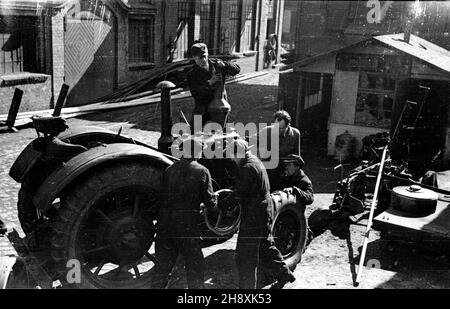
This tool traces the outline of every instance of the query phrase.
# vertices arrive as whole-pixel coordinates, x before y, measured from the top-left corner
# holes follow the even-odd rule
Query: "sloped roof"
[[[411,34],[409,42],[403,40],[405,34],[401,33],[400,34],[384,35],[374,37],[374,39],[399,50],[423,61],[438,69],[442,70],[450,74],[450,51],[419,37]]]
[[[438,70],[447,75],[450,75],[450,51],[447,50],[437,45],[419,37],[411,34],[409,42],[404,41],[404,33],[400,33],[396,34],[392,34],[376,36],[367,39],[357,43],[353,44],[308,58],[303,59],[283,68],[284,71],[294,67],[301,67],[307,65],[327,56],[364,44],[372,42],[385,44],[400,51],[408,54]]]

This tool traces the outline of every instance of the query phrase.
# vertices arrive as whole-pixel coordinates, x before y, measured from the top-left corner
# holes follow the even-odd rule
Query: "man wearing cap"
[[[290,154],[284,161],[286,170],[284,174],[281,179],[281,186],[287,191],[297,196],[297,200],[301,201],[305,206],[313,203],[314,199],[314,195],[312,183],[308,176],[304,173],[303,168],[305,164],[303,158],[298,155]]]
[[[202,123],[206,123],[210,118],[208,111],[208,104],[214,99],[214,95],[217,87],[216,83],[220,83],[224,86],[226,76],[232,76],[237,75],[240,71],[240,67],[236,64],[228,62],[225,62],[219,59],[209,59],[208,54],[208,49],[205,43],[196,43],[191,48],[191,54],[194,59],[195,63],[192,69],[187,76],[187,82],[191,93],[195,101],[195,106],[192,115],[191,122],[191,126],[194,127],[193,121],[194,119],[194,115],[202,115]],[[225,100],[227,100],[227,95],[224,87],[224,92]]]
[[[250,153],[247,143],[243,140],[239,139],[234,141],[227,146],[226,151],[226,156],[233,159],[236,163],[238,167],[238,174],[233,193],[227,199],[231,200],[236,199],[240,201],[241,205],[241,220],[236,249],[236,262],[239,274],[239,288],[244,289],[253,289],[257,287],[258,279],[258,266],[260,256],[265,256],[276,264],[278,269],[276,271],[278,280],[284,283],[288,281],[293,282],[295,279],[284,262],[281,254],[270,239],[270,228],[272,224],[272,219],[270,215],[271,202],[269,180],[265,169],[262,163],[257,157]],[[226,205],[226,200],[220,205]]]
[[[193,289],[203,288],[204,278],[204,258],[201,250],[202,246],[198,225],[198,221],[201,202],[207,207],[217,207],[217,197],[213,191],[210,173],[207,168],[197,162],[201,156],[203,146],[201,142],[193,138],[189,138],[182,143],[182,149],[183,157],[165,170],[162,180],[163,191],[161,199],[160,217],[158,223],[158,229],[155,243],[156,259],[155,272],[152,279],[152,287],[162,289],[166,287],[172,270],[179,254],[184,256],[188,288]]]

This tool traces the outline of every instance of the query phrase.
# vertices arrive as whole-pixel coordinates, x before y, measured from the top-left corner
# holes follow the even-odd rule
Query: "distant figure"
[[[276,34],[271,34],[265,42],[264,45],[264,56],[263,69],[271,67],[273,68],[275,67],[273,63],[275,62],[276,63],[277,56],[278,40]]]
[[[174,42],[173,42],[171,37],[169,37],[169,42],[167,46],[168,52],[168,56],[166,62],[167,63],[172,63],[174,59],[175,47]]]

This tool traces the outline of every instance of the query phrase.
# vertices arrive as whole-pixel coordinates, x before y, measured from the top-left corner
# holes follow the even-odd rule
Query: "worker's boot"
[[[277,280],[271,287],[271,289],[282,289],[287,283],[291,283],[295,281],[296,279],[292,272],[290,271],[286,272],[284,272],[279,276]]]

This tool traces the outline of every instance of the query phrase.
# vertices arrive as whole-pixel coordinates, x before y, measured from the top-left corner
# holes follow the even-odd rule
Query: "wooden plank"
[[[159,94],[154,96],[140,98],[126,102],[110,103],[105,104],[104,102],[77,107],[62,108],[61,113],[61,118],[71,118],[90,113],[98,112],[130,107],[135,107],[150,104],[156,104],[160,102]],[[40,111],[19,113],[16,122],[16,126],[24,126],[31,123],[31,116],[35,115],[40,116],[46,116],[52,113],[52,109]],[[226,82],[226,84],[231,84],[258,77],[268,74],[266,70],[265,72],[259,72],[242,75]],[[172,100],[177,100],[191,97],[190,91],[186,91],[184,92],[178,93],[172,96]],[[0,122],[5,115],[0,115]],[[175,92],[180,90],[174,89]]]
[[[6,122],[6,126],[10,127],[10,128],[14,127],[17,116],[20,106],[22,98],[24,92],[20,89],[16,88],[14,92],[13,98],[11,104],[7,118]]]

